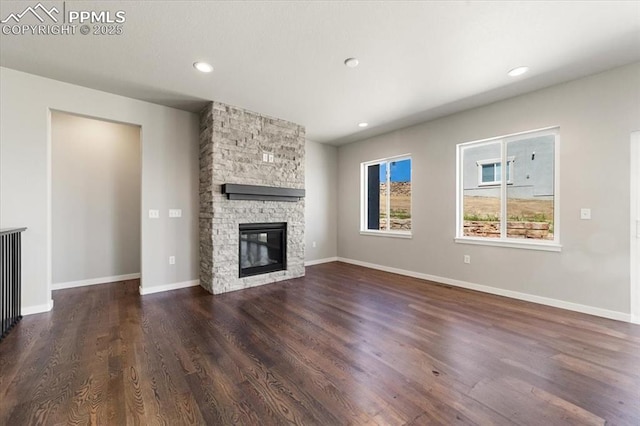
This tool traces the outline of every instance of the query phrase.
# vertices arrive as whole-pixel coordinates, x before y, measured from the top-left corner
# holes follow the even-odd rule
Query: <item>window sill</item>
[[[479,187],[499,187],[501,184],[500,180],[496,182],[481,182],[476,185]],[[513,181],[507,181],[507,185],[513,185]],[[474,189],[472,188],[465,188],[468,189]]]
[[[563,247],[559,244],[551,242],[549,243],[525,241],[511,240],[493,240],[486,238],[456,237],[454,240],[456,243],[478,245],[502,247],[522,249],[533,250],[556,252],[560,252]]]
[[[376,231],[372,230],[362,231],[361,229],[360,234],[365,235],[381,237],[387,237],[398,238],[411,239],[412,237],[411,232],[393,231]]]

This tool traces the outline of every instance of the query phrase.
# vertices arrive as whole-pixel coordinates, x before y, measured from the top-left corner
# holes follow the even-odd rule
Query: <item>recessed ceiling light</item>
[[[510,76],[513,77],[519,76],[527,72],[530,69],[526,66],[522,66],[511,69],[507,74]]]
[[[345,59],[344,63],[347,67],[354,68],[358,66],[359,62],[360,61],[356,58],[348,58],[346,59]]]
[[[369,126],[368,125],[368,123],[366,122],[362,122],[357,125],[362,128]]]
[[[205,73],[209,73],[213,71],[213,66],[207,63],[203,62],[195,62],[193,65],[195,69],[196,69],[201,72]]]

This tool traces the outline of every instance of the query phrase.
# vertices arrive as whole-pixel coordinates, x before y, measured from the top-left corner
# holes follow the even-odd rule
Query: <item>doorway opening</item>
[[[141,279],[141,126],[120,123],[58,111],[51,111],[51,290],[105,283]]]

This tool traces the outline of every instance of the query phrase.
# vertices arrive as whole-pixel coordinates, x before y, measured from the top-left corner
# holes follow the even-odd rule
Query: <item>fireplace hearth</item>
[[[239,224],[239,277],[243,277],[257,275],[282,270],[286,270],[286,247],[287,237],[286,233],[287,223],[248,223],[250,224]]]

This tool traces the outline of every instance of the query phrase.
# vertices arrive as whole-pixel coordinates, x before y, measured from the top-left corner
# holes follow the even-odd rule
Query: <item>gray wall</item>
[[[629,221],[629,147],[630,133],[640,128],[640,62],[631,65],[464,112],[341,147],[338,153],[338,172],[340,183],[338,202],[338,252],[341,257],[517,292],[628,314],[630,290]],[[456,214],[456,144],[555,125],[560,126],[560,195],[560,241],[563,247],[560,253],[497,247],[465,245],[454,242]],[[405,153],[413,153],[413,239],[359,235],[360,201],[360,162]],[[579,220],[580,207],[592,208],[592,221]],[[465,265],[462,258],[466,254],[471,255],[471,265]],[[608,165],[606,175],[601,174],[604,165]]]
[[[306,167],[305,186],[306,190],[305,207],[305,216],[306,226],[305,237],[306,249],[305,253],[307,262],[336,257],[337,253],[337,199],[338,187],[337,158],[337,147],[318,143],[307,140],[306,145]],[[315,240],[317,247],[312,247]]]
[[[52,267],[54,284],[140,273],[140,229],[141,213],[140,200],[141,164],[140,127],[92,119],[59,112],[51,112],[52,159]]]
[[[141,270],[144,289],[151,291],[154,287],[198,279],[198,115],[28,74],[0,67],[0,193],[0,227],[25,226],[29,228],[23,235],[23,306],[29,311],[45,309],[50,302],[51,256],[48,195],[50,188],[50,110],[58,110],[141,126],[142,146],[142,247]],[[181,208],[183,212],[181,219],[168,219],[169,208]],[[160,209],[160,219],[148,219],[148,209]],[[176,265],[169,265],[167,257],[176,254]]]

